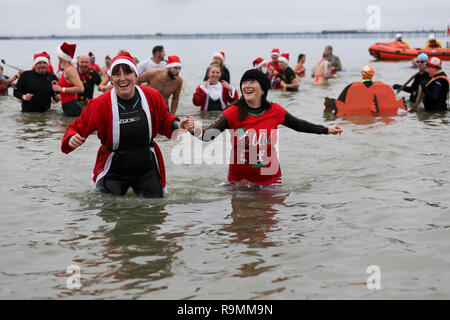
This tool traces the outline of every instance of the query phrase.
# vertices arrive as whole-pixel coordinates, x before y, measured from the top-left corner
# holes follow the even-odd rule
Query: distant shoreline
[[[401,33],[404,38],[419,38],[428,37],[431,32],[438,38],[445,38],[446,34],[446,30],[414,30],[376,31],[354,30],[324,30],[320,32],[305,32],[277,33],[273,32],[259,33],[206,33],[184,34],[166,34],[162,33],[150,34],[105,35],[55,35],[33,36],[0,36],[0,40],[17,40],[66,39],[245,39],[252,38],[256,39],[281,38],[338,39],[359,38],[388,38],[393,39],[397,33]]]

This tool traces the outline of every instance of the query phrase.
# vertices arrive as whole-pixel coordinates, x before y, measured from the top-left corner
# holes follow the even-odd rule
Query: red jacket
[[[209,96],[207,88],[201,83],[197,88],[193,96],[193,104],[196,106],[200,106],[202,111],[207,111],[208,109]],[[220,100],[222,108],[222,110],[226,109],[231,103],[239,99],[239,95],[234,87],[231,92],[223,86],[223,83],[219,82],[222,87],[222,95]]]
[[[69,137],[79,133],[82,137],[86,138],[95,131],[97,131],[97,135],[101,142],[106,148],[100,146],[97,155],[96,161],[93,172],[93,180],[95,185],[109,170],[112,160],[113,152],[107,150],[117,150],[119,147],[120,135],[119,114],[115,89],[113,89],[89,101],[87,106],[82,112],[80,116],[73,121],[68,127],[62,141],[61,149],[65,154],[74,151],[69,145]],[[153,88],[136,86],[136,88],[141,96],[142,106],[149,120],[149,136],[154,139],[157,134],[163,134],[170,139],[173,131],[171,127],[174,120],[180,120],[168,112],[168,108],[159,92]],[[165,167],[161,152],[156,142],[153,140],[153,147],[149,147],[155,155],[162,181],[163,191],[167,193],[166,182]]]

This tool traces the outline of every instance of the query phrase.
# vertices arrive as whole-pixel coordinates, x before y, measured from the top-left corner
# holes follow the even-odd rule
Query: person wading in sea
[[[166,104],[169,106],[169,100],[172,95],[172,100],[170,106],[170,110],[171,114],[175,115],[178,107],[180,93],[182,88],[183,80],[179,74],[181,70],[182,66],[180,59],[176,56],[169,56],[165,70],[157,69],[149,70],[140,75],[138,80],[138,84],[147,83],[147,85],[159,91],[163,97]]]
[[[196,126],[194,117],[189,116],[181,122],[181,127],[187,130],[196,137],[205,141],[210,141],[214,139],[222,132],[227,129],[235,130],[232,136],[232,147],[228,177],[228,182],[236,187],[243,186],[253,186],[259,188],[281,188],[281,171],[275,146],[277,142],[277,127],[282,124],[296,131],[320,134],[340,134],[344,130],[335,124],[328,127],[313,124],[295,117],[278,104],[267,101],[267,94],[271,83],[261,71],[254,69],[250,69],[243,74],[240,83],[240,88],[242,95],[240,99],[220,114],[213,124],[204,131]]]

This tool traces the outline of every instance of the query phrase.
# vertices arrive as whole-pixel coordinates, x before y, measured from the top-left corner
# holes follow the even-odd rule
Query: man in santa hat
[[[298,86],[299,88],[300,83],[293,69],[289,67],[288,62],[289,64],[289,53],[282,53],[278,59],[278,63],[283,73],[277,75],[275,82],[279,83],[281,88],[287,91],[298,91]]]
[[[280,51],[278,48],[274,48],[271,52],[271,57],[272,61],[269,62],[267,66],[268,70],[267,74],[271,83],[272,89],[280,89],[281,87],[279,81],[274,81],[276,80],[278,75],[282,75],[283,71],[280,67],[278,62],[280,55]]]
[[[54,74],[47,71],[49,62],[45,52],[34,54],[33,69],[23,72],[16,85],[14,92],[14,96],[22,101],[22,112],[44,112],[50,109],[52,98],[56,101],[59,101],[59,96],[52,88],[52,82],[58,80]]]
[[[125,195],[130,187],[139,195],[146,197],[161,197],[167,191],[165,169],[162,153],[154,139],[158,133],[171,138],[173,131],[180,127],[180,120],[168,112],[168,108],[159,92],[153,88],[137,86],[138,69],[130,53],[124,52],[114,58],[108,72],[113,84],[113,89],[89,101],[87,106],[80,115],[69,126],[63,138],[61,148],[64,153],[69,153],[81,146],[89,136],[96,131],[101,144],[98,151],[93,174],[93,180],[96,187],[102,192],[118,195]]]
[[[172,100],[170,106],[170,111],[172,115],[175,115],[178,107],[180,93],[182,88],[183,80],[179,74],[181,70],[182,66],[181,62],[178,56],[173,55],[168,57],[166,66],[164,70],[156,69],[149,70],[140,75],[138,79],[138,84],[146,83],[149,86],[159,91],[163,97],[166,104],[169,106],[169,100],[172,95]]]

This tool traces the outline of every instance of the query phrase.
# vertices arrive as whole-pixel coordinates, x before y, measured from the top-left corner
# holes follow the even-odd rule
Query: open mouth
[[[121,88],[125,88],[129,86],[129,83],[125,83],[127,84],[119,84],[120,89]]]

